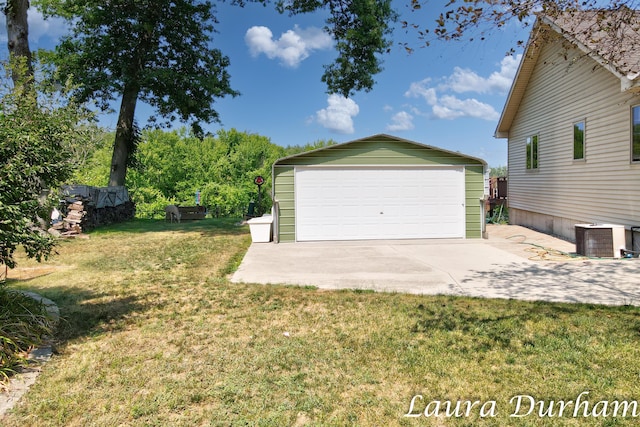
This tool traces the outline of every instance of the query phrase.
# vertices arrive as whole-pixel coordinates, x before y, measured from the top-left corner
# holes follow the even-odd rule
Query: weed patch
[[[49,316],[43,303],[18,291],[8,289],[5,283],[0,282],[0,390],[7,385],[10,376],[14,374],[25,363],[27,352],[32,348],[42,343],[44,338],[52,333],[53,327],[53,319]]]

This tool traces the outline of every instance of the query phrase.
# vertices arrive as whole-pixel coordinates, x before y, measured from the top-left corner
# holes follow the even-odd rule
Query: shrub
[[[43,213],[47,191],[58,187],[71,173],[70,146],[82,146],[85,133],[80,129],[91,119],[91,114],[65,95],[71,88],[61,87],[62,92],[52,92],[45,83],[33,82],[33,90],[28,90],[25,84],[10,85],[9,79],[0,79],[0,266],[5,265],[12,269],[15,265],[14,254],[19,245],[23,247],[28,257],[38,260],[45,259],[51,252],[55,244],[53,237],[45,232],[46,224],[42,227],[40,218],[46,217]],[[0,72],[10,73],[13,67],[0,62]]]
[[[136,204],[136,217],[140,218],[157,219],[163,219],[165,216],[165,207],[170,204],[176,204],[175,200],[165,197],[158,189],[147,187],[139,187],[137,188],[130,189],[130,194],[132,199]]]
[[[46,336],[51,334],[53,327],[53,319],[47,312],[43,303],[19,291],[7,289],[6,284],[0,281],[0,387],[5,383],[18,367],[24,365],[27,352],[32,348],[41,344]]]

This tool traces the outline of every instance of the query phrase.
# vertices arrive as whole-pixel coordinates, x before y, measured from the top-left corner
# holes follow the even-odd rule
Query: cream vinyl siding
[[[588,222],[607,222],[628,225],[640,225],[640,164],[632,164],[630,155],[631,145],[631,107],[640,103],[640,96],[620,92],[620,80],[579,50],[567,50],[567,46],[555,41],[543,46],[509,132],[508,153],[509,175],[509,206],[518,209]],[[584,119],[586,123],[584,160],[573,160],[573,124]],[[526,138],[535,134],[539,135],[538,148],[538,170],[526,170]]]

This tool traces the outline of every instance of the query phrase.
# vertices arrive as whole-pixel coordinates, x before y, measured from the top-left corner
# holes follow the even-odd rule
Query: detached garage
[[[483,160],[386,135],[377,135],[324,148],[280,159],[273,164],[274,236],[276,242],[345,240],[455,238],[481,238],[484,230],[484,205],[486,164]]]

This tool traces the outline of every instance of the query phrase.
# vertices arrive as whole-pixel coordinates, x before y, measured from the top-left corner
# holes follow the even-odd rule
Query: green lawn
[[[59,254],[43,265],[22,259],[8,286],[34,290],[58,303],[63,320],[58,332],[57,353],[19,405],[0,422],[4,426],[211,426],[287,426],[291,425],[418,426],[598,426],[639,425],[640,409],[631,405],[640,398],[640,308],[614,307],[341,291],[321,291],[313,288],[231,284],[226,277],[239,263],[250,242],[248,231],[231,220],[209,220],[179,224],[139,220],[93,232],[88,239],[65,240],[58,248]],[[521,399],[520,415],[527,414],[532,398],[536,406],[528,416],[512,417],[519,395]],[[630,404],[624,417],[619,404],[617,417],[612,416],[616,401]],[[445,413],[448,402],[459,407],[458,415]],[[406,417],[413,399],[417,417]],[[553,417],[539,415],[548,410],[553,400]],[[557,415],[561,400],[566,406],[561,417]],[[464,405],[477,401],[466,415]]]

